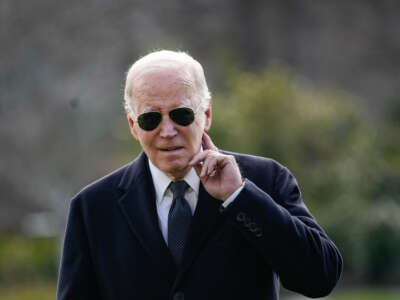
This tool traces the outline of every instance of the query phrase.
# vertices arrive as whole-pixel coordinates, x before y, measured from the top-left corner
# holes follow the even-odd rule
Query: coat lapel
[[[172,257],[162,236],[159,226],[156,208],[154,187],[149,169],[146,155],[142,152],[140,156],[129,166],[120,182],[119,187],[126,191],[119,200],[119,204],[123,214],[128,222],[130,228],[142,245],[152,257],[156,266],[159,268],[160,272],[165,274],[171,284],[175,281],[176,273],[176,268]]]

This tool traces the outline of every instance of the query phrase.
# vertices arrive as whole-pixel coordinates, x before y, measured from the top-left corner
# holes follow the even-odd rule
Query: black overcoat
[[[245,299],[254,300],[279,299],[279,281],[287,288],[310,297],[321,297],[327,295],[336,285],[342,270],[342,258],[337,248],[321,228],[303,203],[297,182],[288,169],[271,159],[234,153],[246,185],[234,201],[222,211],[220,201],[210,196],[200,184],[199,199],[192,221],[181,267],[176,267],[160,231],[155,204],[155,193],[146,155],[142,152],[134,161],[86,187],[73,198],[71,202],[61,262],[58,286],[58,300],[98,300],[102,299],[115,300],[226,300]]]

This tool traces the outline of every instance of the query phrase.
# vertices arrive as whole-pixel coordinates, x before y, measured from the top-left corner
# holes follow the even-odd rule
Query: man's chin
[[[191,169],[189,165],[187,164],[180,164],[182,165],[170,166],[169,167],[164,169],[163,172],[167,174],[171,179],[176,180],[182,179],[188,172]]]

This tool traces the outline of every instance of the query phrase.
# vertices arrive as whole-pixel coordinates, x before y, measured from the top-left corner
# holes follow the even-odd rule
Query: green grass
[[[54,300],[56,297],[56,283],[49,282],[51,283],[42,283],[20,284],[4,287],[0,287],[0,300]],[[400,289],[370,288],[360,288],[358,289],[335,290],[332,295],[323,299],[330,300],[400,300]]]
[[[35,283],[33,284],[21,284],[4,287],[0,287],[0,300],[54,300],[56,297],[56,283]]]
[[[57,272],[59,260],[58,253],[58,248],[59,242],[57,238],[28,238],[23,236],[11,235],[0,235],[0,288],[6,284],[16,282],[46,282],[51,281],[57,277]]]
[[[359,288],[361,289],[338,290],[332,294],[333,295],[327,298],[330,300],[400,300],[400,289],[380,288]]]

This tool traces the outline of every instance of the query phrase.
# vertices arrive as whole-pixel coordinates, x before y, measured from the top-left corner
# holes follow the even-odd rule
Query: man
[[[133,64],[127,74],[125,93],[126,114],[132,135],[141,144],[143,151],[134,161],[88,186],[75,196],[71,203],[64,245],[58,289],[58,300],[77,299],[163,299],[210,299],[279,299],[279,280],[287,288],[310,297],[321,297],[329,294],[336,284],[342,271],[342,261],[339,251],[313,218],[302,201],[296,180],[286,168],[271,159],[227,152],[218,150],[206,132],[211,126],[211,100],[201,65],[186,53],[167,51],[158,51],[147,55]]]

